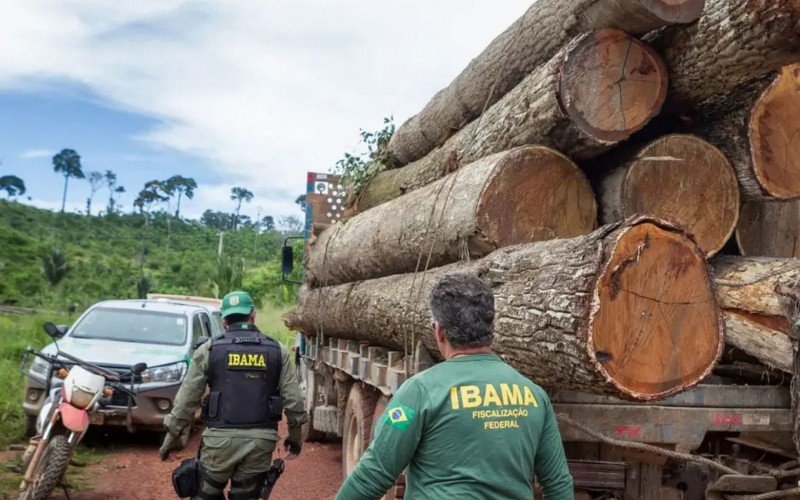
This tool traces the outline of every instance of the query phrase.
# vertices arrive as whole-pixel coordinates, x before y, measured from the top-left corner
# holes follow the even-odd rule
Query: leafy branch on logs
[[[344,153],[343,157],[336,162],[333,173],[340,176],[349,193],[356,193],[376,175],[387,168],[385,154],[385,148],[395,131],[395,125],[392,116],[383,118],[383,129],[371,132],[360,129],[361,144],[366,145],[367,151],[359,153]]]

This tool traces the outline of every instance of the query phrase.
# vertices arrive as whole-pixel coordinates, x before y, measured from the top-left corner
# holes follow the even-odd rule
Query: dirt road
[[[173,455],[168,463],[162,462],[157,455],[158,445],[151,439],[132,437],[120,439],[114,451],[105,456],[99,464],[89,466],[81,476],[88,479],[88,488],[70,492],[72,500],[102,500],[117,499],[148,500],[176,498],[171,484],[170,473],[182,460],[195,455],[200,435],[194,435],[186,449]],[[341,444],[337,443],[305,443],[300,457],[287,462],[286,471],[278,482],[271,498],[280,499],[332,499],[341,483]],[[285,436],[286,430],[282,422],[280,432]],[[53,498],[66,499],[62,494]]]

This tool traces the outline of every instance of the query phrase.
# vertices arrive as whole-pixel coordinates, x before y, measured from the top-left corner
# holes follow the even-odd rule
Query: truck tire
[[[347,477],[352,471],[368,446],[377,396],[377,392],[366,387],[362,384],[356,383],[352,387],[349,393],[344,415],[344,421],[342,439],[343,446],[342,453],[343,476]]]
[[[387,396],[381,394],[378,398],[374,410],[368,445],[374,437],[378,421],[383,415],[390,400]],[[402,499],[403,497],[405,480],[404,479],[404,475],[401,474],[394,485],[390,488],[382,498],[382,500],[389,500]]]

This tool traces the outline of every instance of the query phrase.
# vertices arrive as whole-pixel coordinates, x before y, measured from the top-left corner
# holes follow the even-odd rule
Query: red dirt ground
[[[158,447],[154,440],[132,439],[125,440],[99,464],[88,467],[83,477],[96,475],[97,479],[89,480],[90,488],[71,492],[70,497],[74,500],[102,500],[115,499],[148,500],[176,498],[171,482],[171,472],[183,459],[194,456],[201,436],[195,434],[186,449],[172,455],[168,462],[162,462],[158,456]],[[297,458],[287,462],[285,471],[278,482],[270,499],[329,499],[334,497],[341,483],[341,444],[336,443],[304,443],[301,455]],[[281,443],[286,433],[285,425],[281,423]],[[58,495],[53,497],[62,500],[64,496]]]

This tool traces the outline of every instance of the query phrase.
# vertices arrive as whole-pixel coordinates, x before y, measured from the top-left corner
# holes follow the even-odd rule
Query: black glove
[[[302,441],[298,439],[294,439],[291,437],[287,437],[284,442],[285,449],[288,453],[296,456],[300,455],[302,447]]]

